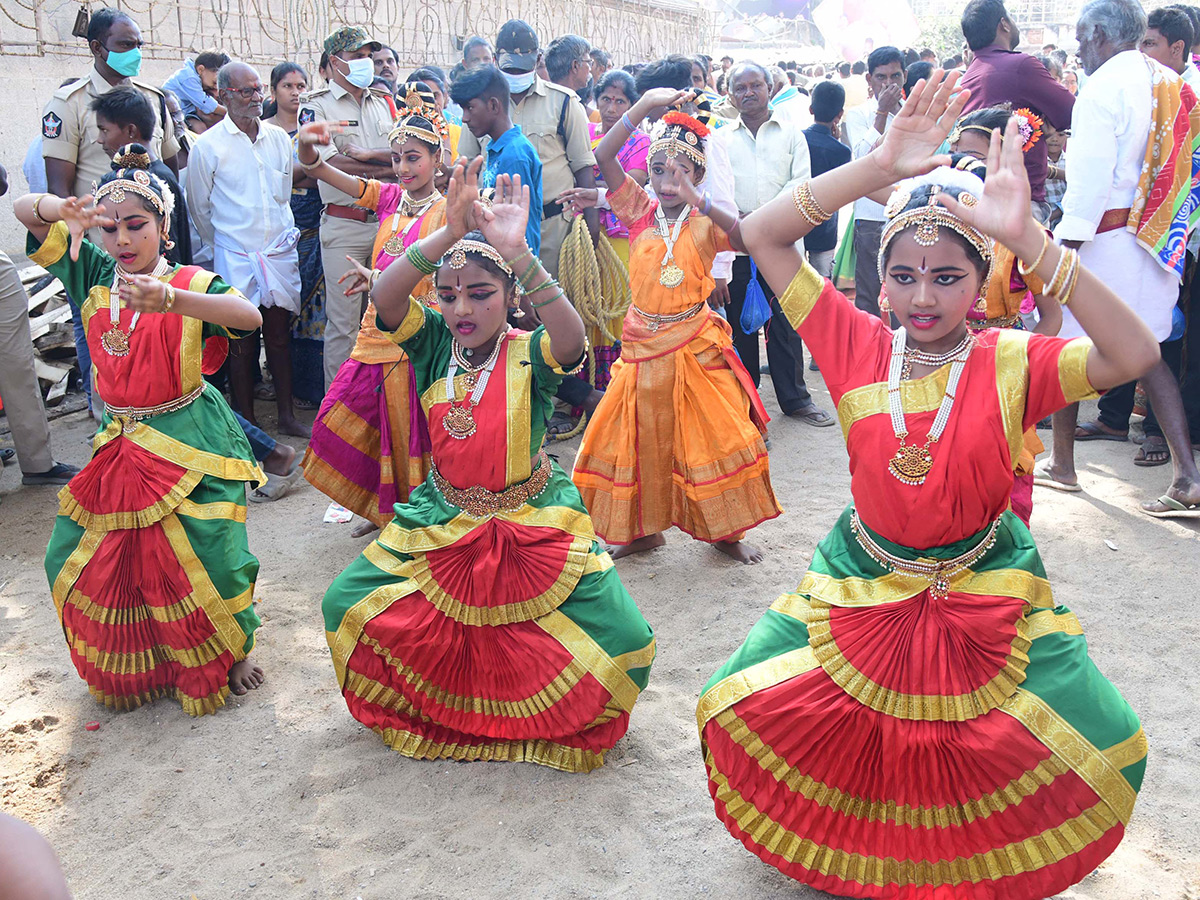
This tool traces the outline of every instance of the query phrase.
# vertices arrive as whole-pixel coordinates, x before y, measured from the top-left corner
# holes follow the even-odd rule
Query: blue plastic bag
[[[758,272],[756,264],[751,258],[751,275],[746,291],[740,322],[743,332],[747,334],[754,334],[765,324],[772,314],[771,308],[757,276]]]

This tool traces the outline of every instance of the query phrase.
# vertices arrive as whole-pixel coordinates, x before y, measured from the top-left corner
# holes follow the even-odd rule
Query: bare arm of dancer
[[[606,186],[615,191],[623,184],[626,174],[617,157],[632,132],[624,117],[606,132],[595,150],[595,156]],[[627,113],[628,120],[635,127],[651,112],[657,109],[669,107],[692,96],[694,92],[689,90],[682,91],[669,88],[657,88],[646,91]]]

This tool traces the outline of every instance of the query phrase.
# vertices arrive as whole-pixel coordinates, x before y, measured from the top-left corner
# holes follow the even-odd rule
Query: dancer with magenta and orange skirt
[[[422,483],[428,471],[429,440],[416,403],[411,369],[403,351],[377,329],[375,308],[368,304],[352,354],[339,370],[322,403],[302,465],[306,479],[335,502],[366,520],[355,527],[351,536],[362,536],[390,521],[395,503],[405,502],[412,488]],[[318,147],[331,147],[338,123],[315,122],[302,125],[297,135],[301,166],[313,176],[357,198],[356,205],[376,212],[381,223],[373,251],[374,267],[383,271],[412,245],[444,224],[445,200],[433,183],[443,163],[447,138],[446,125],[424,85],[409,84],[405,94],[405,104],[390,136],[394,168],[399,185],[350,176],[323,161]],[[416,287],[416,297],[427,304],[436,300],[431,279],[426,278]]]
[[[243,337],[262,324],[258,309],[216,275],[194,266],[175,267],[162,256],[173,199],[170,189],[149,171],[150,157],[140,144],[125,148],[91,197],[61,199],[48,194],[24,196],[14,204],[17,217],[29,230],[27,254],[63,282],[71,296],[79,298],[98,391],[106,406],[90,463],[59,493],[59,511],[46,553],[45,569],[73,663],[96,700],[113,709],[127,710],[164,696],[176,698],[190,715],[213,713],[231,693],[241,694],[262,684],[263,672],[248,659],[260,621],[252,603],[259,562],[249,551],[246,532],[246,486],[266,481],[228,404],[201,377],[221,366],[231,337]],[[82,237],[93,226],[102,230],[104,250]]]
[[[647,91],[628,113],[606,132],[595,152],[607,185],[609,207],[629,229],[632,304],[624,319],[621,358],[613,367],[612,380],[588,428],[572,474],[596,525],[597,534],[615,546],[614,559],[664,545],[664,531],[673,526],[746,564],[762,561],[761,550],[741,540],[749,529],[781,513],[771,486],[764,436],[768,419],[752,379],[733,348],[730,326],[706,302],[714,284],[709,273],[716,253],[732,248],[722,226],[733,228],[737,219],[712,208],[711,198],[700,196],[695,185],[704,179],[706,127],[678,110],[664,115],[649,149],[650,179],[657,201],[623,170],[618,157],[631,131],[650,111],[684,101],[690,92],[666,88]]]
[[[1051,411],[1137,376],[1156,362],[1156,341],[1134,313],[1079,263],[1077,252],[1054,246],[1030,213],[1029,189],[1016,122],[991,138],[986,182],[944,166],[947,156],[934,157],[969,92],[954,93],[958,75],[936,72],[917,85],[874,152],[798,187],[745,219],[739,231],[821,369],[847,431],[853,503],[819,546],[798,590],[780,597],[704,689],[696,714],[716,815],[746,848],[789,876],[836,895],[904,900],[1025,900],[1053,895],[1082,879],[1114,851],[1129,822],[1145,768],[1147,744],[1135,713],[1090,659],[1080,621],[1054,599],[1031,533],[1008,507],[1024,430]],[[897,181],[882,234],[880,266],[899,329],[861,311],[804,263],[793,244],[835,209]],[[988,282],[993,240],[1011,249],[1059,303],[1068,304],[1092,339],[1068,340],[1006,329],[970,333],[966,314]]]
[[[625,732],[634,703],[647,682],[655,650],[653,634],[626,591],[609,557],[599,545],[577,489],[542,448],[555,392],[565,374],[582,364],[586,347],[583,322],[524,241],[530,194],[517,178],[499,175],[490,209],[478,201],[479,157],[466,169],[456,167],[448,190],[445,226],[413,245],[385,271],[371,279],[380,328],[405,349],[410,361],[432,444],[431,472],[376,540],[331,584],[323,603],[327,635],[341,691],[353,716],[406,756],[427,759],[528,761],[575,773],[592,770]],[[507,314],[518,306],[519,284],[544,323],[530,333],[509,330]],[[437,308],[423,305],[411,292],[427,276],[436,276]]]

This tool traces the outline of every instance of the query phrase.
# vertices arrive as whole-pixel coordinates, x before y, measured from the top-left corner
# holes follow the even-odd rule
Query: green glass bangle
[[[560,288],[556,294],[548,300],[541,303],[532,304],[532,308],[536,310],[552,304],[561,298],[565,297],[565,292]]]
[[[524,289],[524,292],[528,295],[532,295],[540,291],[548,288],[552,286],[558,286],[559,282],[548,274],[545,281],[535,287],[529,287]]]
[[[437,265],[424,256],[420,249],[420,241],[413,243],[408,249],[406,253],[406,258],[411,265],[424,275],[434,275],[437,271]]]
[[[510,269],[515,269],[516,264],[526,257],[527,255],[532,256],[532,250],[527,247],[524,252],[520,254],[516,257],[510,260],[505,260],[505,264],[509,266]]]
[[[528,279],[533,275],[540,266],[540,260],[536,257],[534,257],[530,265],[523,274],[519,276],[518,281],[521,285],[528,293],[527,283]]]

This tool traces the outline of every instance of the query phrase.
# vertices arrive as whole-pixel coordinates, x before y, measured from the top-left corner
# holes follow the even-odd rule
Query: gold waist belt
[[[201,381],[199,386],[184,396],[150,407],[121,407],[106,405],[105,410],[112,418],[135,422],[183,409],[193,403],[203,392],[207,386],[207,382]]]
[[[651,332],[657,332],[661,326],[679,323],[688,320],[701,312],[706,307],[706,301],[701,301],[680,313],[666,315],[652,314],[639,309],[636,305],[632,306],[633,310],[648,323]]]
[[[461,509],[469,515],[476,518],[488,517],[502,511],[516,511],[540,494],[548,484],[551,468],[548,457],[543,449],[539,454],[530,477],[525,481],[511,486],[499,492],[492,492],[478,484],[463,490],[450,484],[440,472],[435,464],[431,466],[433,481],[438,492],[448,503]]]

